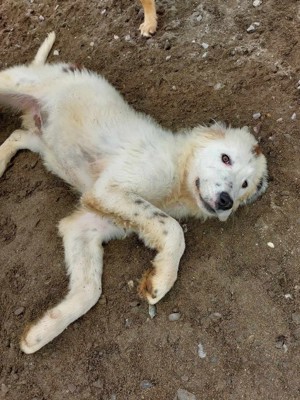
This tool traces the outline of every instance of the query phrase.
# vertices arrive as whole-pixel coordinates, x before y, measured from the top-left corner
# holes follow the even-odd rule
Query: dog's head
[[[221,221],[225,221],[233,211],[235,211],[240,205],[249,204],[256,200],[267,189],[267,169],[266,160],[256,140],[247,127],[239,129],[227,128],[220,124],[215,124],[210,127],[199,127],[194,129],[193,133],[197,143],[193,151],[193,155],[189,170],[189,187],[191,188],[196,201],[203,214],[207,216],[217,216]]]

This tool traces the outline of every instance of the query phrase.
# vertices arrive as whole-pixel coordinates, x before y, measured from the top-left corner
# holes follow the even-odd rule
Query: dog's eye
[[[247,180],[245,180],[242,185],[242,188],[247,188],[248,187],[248,183]]]
[[[231,160],[229,156],[225,154],[224,155],[223,153],[221,158],[223,163],[227,165],[231,165]]]

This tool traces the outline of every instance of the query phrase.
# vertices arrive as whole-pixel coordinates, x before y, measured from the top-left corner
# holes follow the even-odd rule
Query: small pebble
[[[128,287],[131,289],[135,288],[134,287],[134,283],[133,280],[129,280],[127,283]]]
[[[16,309],[14,313],[16,316],[20,315],[24,312],[25,308],[24,307],[20,307]]]
[[[125,41],[127,41],[127,42],[131,40],[131,36],[129,34],[124,37]]]
[[[140,387],[143,389],[149,389],[153,387],[154,387],[154,385],[151,381],[147,380],[143,380],[140,384]]]
[[[1,385],[1,392],[3,395],[7,395],[6,394],[9,390],[7,386],[3,383]]]
[[[275,121],[278,122],[282,122],[283,120],[283,118],[279,118]]]
[[[177,398],[176,396],[175,400],[196,400],[196,396],[193,394],[184,389],[178,389],[177,392]]]
[[[119,36],[117,35],[115,35],[113,36],[115,40],[118,40],[119,38]]]
[[[46,19],[41,15],[40,14],[39,19],[40,21],[44,21]]]
[[[101,389],[103,388],[103,382],[99,379],[94,382],[92,384],[93,387]]]
[[[68,387],[68,389],[70,393],[74,393],[76,390],[76,386],[73,384],[69,384]]]
[[[92,41],[91,43],[90,41],[90,46],[93,47],[94,47],[95,43]]]
[[[216,312],[214,313],[213,313],[208,317],[213,321],[219,321],[222,317],[222,315],[220,313]]]
[[[273,248],[275,247],[273,243],[272,242],[268,242],[267,245],[268,247]]]
[[[253,2],[253,6],[256,7],[260,6],[262,4],[262,0],[254,0]]]
[[[254,25],[252,24],[247,28],[247,32],[250,33],[254,32],[256,29]]]
[[[157,314],[156,305],[151,305],[150,303],[148,310],[149,315],[152,320],[156,315]]]
[[[104,305],[108,304],[107,303],[107,300],[105,296],[102,296],[99,301],[99,304]]]
[[[202,44],[201,42],[201,47],[202,45],[203,49],[207,49],[209,46],[209,44],[204,42]]]
[[[287,299],[291,299],[292,301],[293,298],[291,294],[286,294],[283,296]]]
[[[221,83],[216,83],[218,84],[214,85],[214,89],[217,90],[219,90],[223,88],[225,86]]]
[[[179,312],[174,312],[170,314],[169,315],[168,317],[169,321],[176,321],[180,319],[181,315]]]
[[[202,359],[204,359],[206,356],[206,351],[205,353],[204,348],[202,344],[200,342],[198,345],[198,356]]]
[[[138,301],[133,301],[129,303],[130,307],[134,307],[132,308],[140,306],[140,302]]]
[[[261,118],[261,113],[259,112],[253,114],[253,119],[256,120]]]
[[[101,12],[101,15],[104,15],[105,14],[107,10],[105,9],[104,8]]]
[[[171,55],[167,55],[169,56],[166,56],[166,61],[167,61],[171,59]]]
[[[250,33],[255,32],[258,26],[260,26],[260,23],[259,22],[255,22],[253,23],[247,28],[247,32]]]
[[[165,42],[164,46],[164,50],[170,50],[171,46],[171,44],[169,40],[167,39]]]
[[[54,56],[59,56],[59,50],[54,50],[53,53]]]
[[[291,117],[292,120],[295,121],[297,116],[296,112],[295,114],[294,112]]]
[[[300,338],[300,327],[297,327],[293,332],[293,337],[294,335],[295,339],[299,340]]]

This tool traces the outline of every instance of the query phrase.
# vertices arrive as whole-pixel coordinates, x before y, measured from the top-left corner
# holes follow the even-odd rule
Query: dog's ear
[[[243,205],[247,205],[252,203],[258,199],[266,190],[268,185],[268,182],[267,177],[268,179],[267,173],[265,173],[260,180],[256,188],[256,191],[249,197],[243,202]]]

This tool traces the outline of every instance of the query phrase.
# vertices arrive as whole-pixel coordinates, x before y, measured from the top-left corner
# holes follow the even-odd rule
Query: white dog
[[[33,353],[57,336],[71,323],[89,310],[100,298],[103,250],[102,243],[114,238],[123,238],[130,232],[136,232],[146,245],[158,251],[151,269],[144,275],[139,288],[140,294],[151,304],[157,303],[171,288],[176,280],[179,263],[185,248],[184,236],[181,226],[174,218],[193,217],[200,218],[215,217],[224,222],[240,204],[250,203],[266,190],[267,184],[267,174],[266,161],[255,139],[249,132],[248,128],[234,129],[218,124],[208,127],[201,126],[175,134],[165,130],[148,117],[134,111],[105,79],[87,70],[81,70],[70,64],[44,64],[55,39],[55,34],[51,33],[40,48],[33,62],[28,66],[17,66],[0,72],[0,103],[21,110],[23,114],[22,128],[13,132],[0,148],[0,176],[3,174],[10,160],[19,149],[27,149],[40,153],[47,168],[67,182],[81,194],[81,205],[74,213],[59,223],[59,231],[63,239],[68,273],[70,277],[69,293],[57,306],[47,311],[44,316],[26,329],[21,339],[21,349],[26,353]]]

